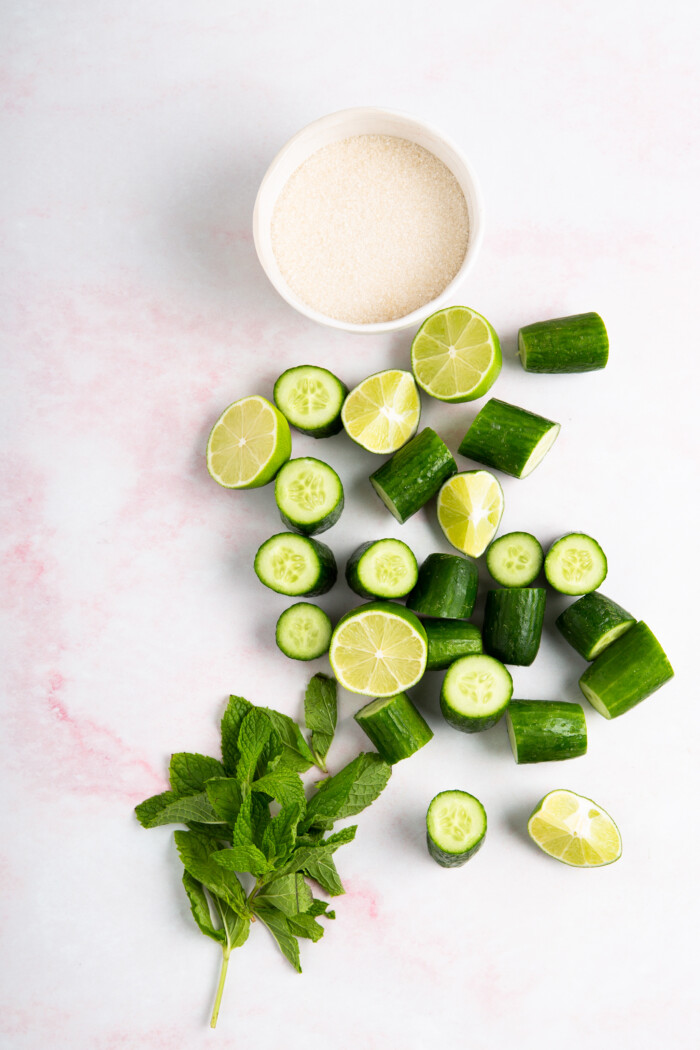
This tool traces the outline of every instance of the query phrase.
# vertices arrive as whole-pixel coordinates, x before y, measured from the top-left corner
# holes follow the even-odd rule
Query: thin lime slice
[[[488,547],[496,532],[502,516],[504,505],[503,491],[498,481],[490,472],[477,470],[458,473],[446,481],[438,493],[437,504],[438,521],[448,541],[459,550],[472,557],[478,557]]]
[[[608,813],[590,799],[565,789],[558,789],[549,793],[539,802],[528,821],[528,832],[533,841],[546,853],[558,860],[575,867],[595,867],[607,865],[619,859],[622,852],[622,842],[618,828]]]
[[[275,406],[258,394],[235,401],[225,410],[212,429],[207,444],[207,467],[213,479],[226,488],[243,489],[263,486],[271,481],[281,466],[289,459],[291,452],[291,437],[288,422]]]
[[[455,402],[471,401],[481,397],[490,389],[500,373],[502,358],[499,339],[491,324],[481,315],[468,307],[454,306],[439,311],[427,318],[415,336],[411,347],[412,368],[418,385],[430,395],[442,401]]]
[[[369,451],[381,454],[390,454],[402,447],[416,431],[420,417],[420,396],[413,377],[410,372],[394,369],[373,374],[364,380],[350,392],[343,405],[341,416],[346,432],[357,443]]]
[[[416,616],[404,607],[391,602],[372,602],[350,611],[338,622],[331,639],[329,656],[332,668],[340,684],[352,692],[375,697],[392,696],[415,685],[424,673],[427,659],[427,639],[424,629]]]

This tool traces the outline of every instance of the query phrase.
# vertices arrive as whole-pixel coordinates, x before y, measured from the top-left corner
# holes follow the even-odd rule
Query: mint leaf
[[[257,901],[265,904],[269,904],[275,907],[287,916],[294,916],[307,911],[311,907],[313,900],[311,892],[304,878],[301,874],[296,873],[283,876],[270,882],[257,894]]]
[[[271,820],[270,808],[268,798],[262,794],[254,793],[250,796],[251,800],[251,822],[253,841],[256,845],[261,846],[265,831]]]
[[[310,939],[314,942],[318,941],[323,935],[325,931],[322,925],[310,914],[301,914],[287,917],[288,926],[291,933],[298,937],[302,937]]]
[[[223,765],[216,759],[196,753],[176,753],[171,756],[169,772],[172,790],[180,796],[193,795],[203,791],[206,781],[213,777],[220,777],[224,775]]]
[[[239,760],[236,770],[236,777],[240,784],[244,795],[247,791],[254,778],[257,764],[272,731],[272,724],[266,712],[254,707],[245,716],[241,724],[238,739]]]
[[[171,791],[166,791],[150,797],[135,807],[135,813],[141,825],[146,828],[154,827],[153,821],[159,813],[178,798],[175,792]]]
[[[226,709],[222,718],[221,725],[222,749],[223,762],[226,773],[231,776],[235,775],[239,758],[238,739],[241,725],[244,718],[253,707],[251,703],[242,697],[231,695]]]
[[[251,920],[249,916],[240,916],[223,900],[215,895],[211,896],[222,923],[222,929],[227,947],[231,950],[241,945],[246,941],[249,934]]]
[[[305,870],[310,861],[331,855],[342,845],[351,841],[355,837],[356,826],[351,826],[336,834],[311,845],[303,845],[297,848],[280,872],[285,874]]]
[[[311,745],[321,767],[325,772],[325,758],[332,742],[337,722],[337,684],[335,679],[322,673],[317,673],[310,681],[305,694],[305,720],[307,728],[312,731]]]
[[[180,798],[177,797],[151,816],[148,823],[141,822],[144,827],[155,827],[173,823],[181,823],[186,824],[192,821],[204,824],[221,824],[221,820],[209,802],[206,792],[201,792],[198,794]]]
[[[303,807],[305,803],[305,797],[303,783],[297,773],[288,770],[284,771],[275,770],[253,782],[250,789],[254,792],[262,792],[272,797],[283,806],[296,803]]]
[[[361,811],[377,797],[386,784],[391,774],[391,766],[376,753],[361,753],[336,774],[323,782],[308,803],[304,829],[316,826],[328,828],[337,820]]]
[[[323,854],[318,856],[311,856],[304,865],[303,870],[308,876],[312,878],[331,896],[343,895],[345,891],[337,871],[332,854]],[[313,914],[313,905],[311,910]]]
[[[311,906],[307,909],[307,914],[314,916],[324,915],[326,918],[333,919],[335,918],[335,911],[328,911],[328,902],[318,898],[313,898]]]
[[[187,872],[195,879],[200,882],[213,894],[221,898],[239,915],[245,917],[249,914],[246,896],[242,886],[234,873],[223,868],[212,859],[212,854],[219,851],[217,844],[212,840],[194,831],[175,831],[174,836],[180,858]]]
[[[209,800],[214,810],[221,819],[232,827],[234,826],[241,806],[241,792],[239,784],[235,778],[216,777],[209,780],[206,785],[206,792]]]
[[[212,921],[209,903],[203,885],[185,869],[182,880],[184,887],[190,902],[192,914],[201,932],[222,944],[225,940],[225,932],[221,929],[215,928]]]
[[[233,834],[232,838],[234,846],[240,845],[244,846],[254,843],[252,816],[252,795],[247,795],[244,799],[241,805],[233,830]]]
[[[277,942],[283,954],[292,964],[297,972],[301,973],[301,969],[298,942],[295,936],[291,933],[287,917],[277,909],[269,905],[261,904],[254,908],[255,913],[268,928]]]
[[[379,795],[389,781],[392,771],[392,767],[376,753],[370,752],[357,757],[363,759],[359,765],[359,773],[352,786],[345,806],[338,812],[335,819],[341,819],[356,815],[372,803]]]
[[[212,859],[222,867],[230,871],[251,873],[256,876],[266,874],[270,869],[270,864],[262,852],[253,844],[241,845],[218,851],[212,854]]]
[[[296,840],[296,830],[304,808],[298,804],[283,806],[280,811],[270,822],[264,832],[262,843],[263,852],[271,859],[279,863],[286,860],[293,850]]]
[[[308,770],[315,762],[314,756],[309,747],[298,725],[291,717],[269,708],[263,708],[272,722],[274,728],[282,743],[282,751],[275,767],[278,771],[284,769],[300,772]]]

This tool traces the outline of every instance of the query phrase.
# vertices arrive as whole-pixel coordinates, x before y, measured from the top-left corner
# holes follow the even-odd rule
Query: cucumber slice
[[[506,587],[521,587],[530,585],[540,573],[544,560],[544,552],[538,540],[532,535],[526,532],[511,532],[496,539],[488,548],[486,554],[486,563],[489,573],[496,582]]]
[[[322,461],[311,457],[291,459],[281,468],[275,480],[275,497],[282,522],[288,528],[305,535],[311,535],[325,531],[337,522],[344,507],[344,495],[342,483],[335,470]]]
[[[327,613],[312,603],[300,602],[291,606],[280,615],[276,627],[276,643],[280,650],[291,659],[307,661],[318,658],[328,651],[332,629],[331,621]]]
[[[341,411],[348,389],[334,374],[324,368],[311,365],[302,365],[288,369],[280,375],[274,386],[273,397],[278,408],[290,423],[298,430],[315,438],[331,437],[342,429]]]
[[[370,476],[370,481],[377,493],[394,517],[402,524],[435,496],[446,479],[456,473],[457,467],[453,457],[440,437],[431,428],[427,427],[411,439]]]
[[[561,760],[585,755],[587,748],[587,736],[585,714],[580,704],[555,701],[523,700],[512,699],[506,713],[507,730],[515,762],[521,764]]]
[[[526,477],[537,467],[552,446],[560,431],[560,424],[492,397],[476,416],[457,450],[464,456],[518,478]]]
[[[580,689],[591,705],[608,719],[618,717],[652,694],[673,677],[674,671],[662,647],[647,625],[640,620],[618,638],[591,663],[579,680]]]
[[[346,580],[353,591],[362,597],[395,599],[403,597],[411,591],[418,577],[418,568],[415,556],[406,544],[396,539],[388,538],[364,543],[353,552],[346,566]]]
[[[433,732],[405,692],[393,696],[373,700],[358,711],[354,717],[376,748],[381,757],[390,765],[411,756],[433,738]]]
[[[521,328],[518,335],[518,351],[522,366],[527,372],[546,373],[570,373],[585,372],[604,368],[608,360],[609,343],[605,325],[597,313],[590,312],[535,323]]]
[[[546,592],[544,588],[511,587],[487,592],[483,624],[483,639],[484,651],[505,663],[524,666],[532,664],[539,650],[546,603]]]
[[[578,533],[570,533],[554,542],[547,552],[544,564],[545,576],[552,587],[562,593],[569,595],[583,595],[597,589],[607,576],[607,559],[600,545],[589,535]]]
[[[430,855],[443,867],[457,867],[462,865],[479,850],[483,843],[487,828],[487,817],[483,806],[477,798],[470,794],[461,790],[454,789],[442,792],[435,796],[429,806],[426,818],[427,844]]]
[[[481,654],[483,651],[481,633],[474,624],[452,619],[423,619],[423,624],[427,637],[428,645],[426,670],[438,670],[447,668],[458,658],[472,653]]]
[[[513,682],[508,670],[496,659],[488,655],[470,654],[455,660],[450,666],[443,681],[440,698],[440,707],[446,721],[456,729],[470,733],[483,731],[490,728],[499,721],[506,709],[512,696]]]
[[[323,594],[333,586],[337,577],[337,569],[333,552],[324,544],[309,537],[288,532],[273,535],[259,547],[255,557],[254,568],[261,583],[279,593],[291,596],[311,596]]]
[[[474,562],[458,555],[435,553],[429,555],[420,567],[417,583],[406,600],[407,607],[422,615],[444,619],[462,619],[471,616],[477,596],[478,584],[478,571]]]
[[[636,621],[629,613],[616,603],[598,592],[593,591],[580,598],[566,609],[555,621],[555,625],[563,636],[585,659],[592,661],[618,637],[630,628]]]

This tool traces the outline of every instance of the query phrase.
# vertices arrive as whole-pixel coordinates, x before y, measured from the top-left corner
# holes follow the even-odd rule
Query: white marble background
[[[0,12],[2,333],[2,777],[2,1046],[16,1050],[189,1050],[214,1044],[232,1050],[491,1048],[653,1050],[697,1047],[698,1012],[691,993],[697,960],[697,571],[698,15],[691,2],[465,2],[165,0],[6,0]],[[231,691],[298,713],[309,667],[288,662],[274,647],[272,624],[286,602],[258,585],[250,564],[257,545],[279,527],[271,490],[228,494],[209,481],[202,458],[208,430],[226,403],[249,392],[268,394],[281,368],[305,361],[328,365],[352,384],[384,366],[407,366],[410,336],[362,338],[323,330],[297,316],[269,287],[254,256],[249,223],[256,188],[275,151],[302,125],[329,111],[362,103],[402,108],[434,123],[463,145],[481,177],[487,209],[486,241],[462,299],[487,315],[502,336],[506,363],[494,393],[561,421],[561,438],[543,465],[525,483],[507,479],[504,530],[528,528],[546,543],[572,527],[597,535],[610,557],[605,591],[651,624],[678,670],[673,684],[612,724],[589,712],[589,755],[564,765],[515,767],[502,725],[482,737],[463,737],[442,723],[437,706],[439,675],[428,676],[415,695],[437,735],[428,749],[397,767],[386,793],[360,820],[358,839],[337,856],[348,890],[323,941],[303,944],[304,975],[298,978],[260,929],[232,960],[219,1030],[207,1031],[219,953],[191,924],[169,830],[143,831],[130,813],[135,802],[162,787],[171,750],[216,750],[216,722]],[[545,791],[562,785],[591,796],[616,816],[626,847],[620,863],[597,871],[574,871],[539,854],[523,833],[528,812]],[[366,538],[400,533],[422,557],[445,546],[430,511],[399,530],[365,482],[376,462],[340,435],[323,445],[295,436],[295,453],[321,455],[339,469],[347,486],[348,510],[327,538],[341,561]],[[516,329],[532,320],[591,309],[604,315],[612,341],[607,370],[574,378],[526,376],[513,354]],[[460,785],[483,799],[490,821],[487,845],[465,869],[443,871],[426,856],[423,815],[433,793]],[[564,600],[553,599],[540,658],[514,675],[519,696],[575,699],[582,662],[551,629]],[[477,407],[431,404],[423,415],[455,449]],[[342,695],[335,767],[363,746],[352,696]],[[334,615],[352,602],[344,583],[320,602]]]

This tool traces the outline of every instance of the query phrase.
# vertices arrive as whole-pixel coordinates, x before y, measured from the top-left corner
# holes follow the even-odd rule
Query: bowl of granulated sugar
[[[305,316],[331,327],[366,333],[386,332],[420,324],[425,318],[448,303],[476,258],[482,237],[482,203],[477,181],[469,162],[450,140],[420,120],[399,112],[377,108],[354,108],[322,117],[299,132],[280,150],[263,178],[256,200],[252,225],[257,255],[273,286],[287,302]]]

